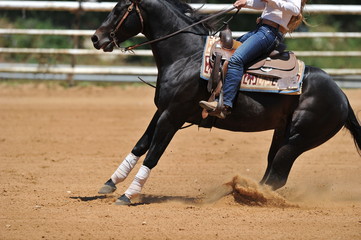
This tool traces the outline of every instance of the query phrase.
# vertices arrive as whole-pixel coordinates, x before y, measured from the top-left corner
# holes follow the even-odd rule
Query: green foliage
[[[319,14],[307,15],[306,13],[306,19],[309,26],[303,25],[298,31],[321,32],[359,32],[361,28],[361,15],[324,15]],[[284,40],[288,46],[288,49],[295,51],[361,51],[361,38],[323,38],[301,39],[291,39],[293,38]],[[301,59],[305,61],[309,65],[316,66],[322,68],[361,68],[361,64],[360,57],[302,57]],[[317,1],[313,0],[312,3],[319,2],[325,4],[333,4],[335,3],[324,1]],[[341,4],[347,4],[346,2]]]
[[[71,37],[61,36],[57,36],[53,35],[51,36],[29,35],[8,35],[0,39],[0,44],[5,47],[10,48],[70,48],[73,46]],[[47,63],[49,64],[54,63],[60,60],[61,62],[64,60],[64,56],[44,56],[37,54],[23,55],[25,54],[11,54],[2,57],[8,62],[16,61],[14,62],[26,62]],[[56,29],[50,19],[45,20],[41,20],[34,18],[30,18],[25,21],[21,18],[15,20],[15,22],[11,24],[13,28],[20,29]]]
[[[5,28],[34,29],[72,29],[77,28],[77,19],[75,14],[70,12],[56,11],[16,11],[10,10],[0,12],[0,25]],[[309,26],[303,26],[297,31],[324,32],[359,32],[361,28],[361,15],[333,15],[315,14],[309,15],[305,13]],[[292,39],[285,39],[289,50],[298,51],[361,51],[361,39],[357,38],[352,38],[344,39],[336,38]],[[72,37],[58,36],[7,35],[9,36],[0,36],[0,46],[12,48],[72,48],[74,43]],[[346,68],[361,68],[361,63],[360,58],[352,57],[327,58],[323,57],[313,58],[303,58],[307,64],[323,68],[335,67]],[[42,56],[38,54],[25,55],[19,54],[1,54],[0,60],[23,62],[39,62],[44,64],[67,63],[71,62],[70,57],[61,55],[51,56]],[[103,12],[99,13],[93,12],[80,12],[79,29],[96,29],[105,18],[108,13]],[[231,21],[230,26],[233,31],[248,31],[254,29],[256,19],[259,14],[239,14]],[[99,59],[96,60],[98,64],[132,64],[138,64],[151,65],[155,63],[152,57],[143,57],[131,56],[126,58],[122,57],[118,57],[110,62],[103,62]],[[337,3],[333,0],[309,0],[308,4],[351,4],[360,5],[360,0],[347,0]],[[186,2],[231,4],[236,0],[190,0]],[[81,56],[77,58],[77,64],[94,64],[94,57],[83,57]],[[144,39],[132,39],[121,45],[127,46],[143,40]],[[90,40],[88,39],[81,39],[80,44]]]
[[[17,47],[36,48],[40,47],[47,48],[68,48],[72,46],[72,42],[70,38],[65,36],[54,36],[56,35],[48,36],[40,36],[18,35],[13,35],[8,39],[11,40],[7,42],[8,46],[6,47]],[[56,29],[56,28],[49,19],[45,20],[41,20],[33,18],[25,20],[19,19],[15,22],[15,28],[24,29]]]

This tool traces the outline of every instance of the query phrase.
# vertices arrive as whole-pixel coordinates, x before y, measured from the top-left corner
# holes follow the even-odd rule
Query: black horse
[[[209,34],[210,29],[201,23],[194,26],[186,32],[151,43],[151,46],[158,70],[158,75],[154,100],[157,109],[148,127],[131,152],[138,158],[147,153],[143,165],[150,169],[154,168],[175,134],[185,122],[234,131],[254,132],[274,129],[274,134],[268,157],[268,165],[261,183],[269,185],[275,190],[285,185],[292,166],[297,157],[304,152],[320,145],[335,135],[342,127],[346,127],[351,133],[354,139],[356,147],[359,152],[361,147],[361,127],[345,95],[328,74],[318,68],[306,66],[303,85],[303,93],[299,96],[291,96],[268,93],[239,92],[237,96],[232,114],[223,120],[216,120],[202,121],[201,110],[198,103],[202,100],[208,99],[207,82],[200,78],[200,69],[205,39],[204,35]],[[91,38],[95,48],[102,49],[106,52],[112,51],[115,46],[141,32],[145,35],[148,40],[154,40],[190,25],[205,17],[200,15],[187,4],[176,0],[120,0],[102,24]],[[103,186],[102,193],[109,193],[116,190],[114,183],[111,179]],[[119,197],[120,203],[130,203],[130,195]],[[145,176],[137,186],[137,193],[139,193],[148,176]],[[133,168],[134,164],[129,166],[129,171]]]

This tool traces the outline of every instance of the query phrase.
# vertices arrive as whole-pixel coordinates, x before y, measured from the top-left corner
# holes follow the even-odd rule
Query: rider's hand
[[[233,5],[238,9],[240,9],[246,5],[247,0],[237,0]]]

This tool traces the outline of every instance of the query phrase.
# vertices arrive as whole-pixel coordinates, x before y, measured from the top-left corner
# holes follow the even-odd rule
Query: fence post
[[[78,30],[80,29],[80,19],[83,12],[82,5],[82,1],[84,0],[78,0],[79,5],[77,10],[75,12],[75,18],[73,26],[73,29]],[[74,75],[73,73],[69,73],[67,76],[67,80],[68,84],[70,87],[75,85],[74,79]],[[77,35],[75,35],[71,38],[73,38],[73,48],[75,49],[79,49],[79,36]],[[77,58],[76,55],[72,54],[71,57],[71,67],[74,71],[74,69],[76,65]]]

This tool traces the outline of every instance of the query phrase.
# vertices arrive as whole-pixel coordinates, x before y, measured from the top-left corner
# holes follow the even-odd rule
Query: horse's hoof
[[[122,196],[118,198],[114,204],[117,205],[130,205],[131,203],[130,199],[124,194]]]
[[[108,194],[112,193],[117,189],[115,185],[111,179],[110,178],[98,192],[100,194]]]

